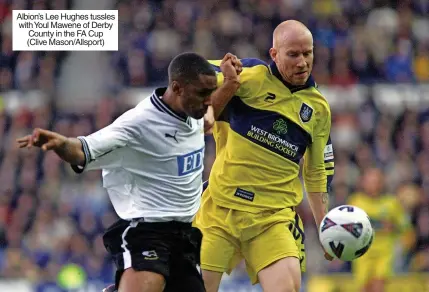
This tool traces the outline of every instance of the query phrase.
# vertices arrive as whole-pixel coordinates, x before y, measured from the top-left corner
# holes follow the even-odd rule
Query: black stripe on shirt
[[[160,96],[165,93],[166,89],[167,88],[157,88],[155,90],[150,98],[153,105],[160,111],[168,114],[184,122],[186,122],[187,118],[182,115],[178,113],[177,113],[161,100],[163,99]]]

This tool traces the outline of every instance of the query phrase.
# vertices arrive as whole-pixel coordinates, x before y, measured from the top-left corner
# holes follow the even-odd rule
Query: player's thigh
[[[246,260],[248,274],[251,279],[252,283],[257,283],[260,278],[259,274],[262,270],[275,263],[286,258],[291,258],[288,262],[290,261],[297,264],[298,271],[304,271],[305,256],[304,239],[302,228],[298,231],[294,223],[290,221],[288,222],[279,222],[272,225],[260,234],[242,245],[242,251],[243,255]],[[294,272],[294,282],[300,283],[300,273],[296,274]]]
[[[166,285],[164,292],[178,292],[187,291],[204,292],[206,291],[204,283],[202,276],[200,267],[195,261],[185,256],[178,260],[175,260],[171,267],[171,272],[170,276],[167,280]]]
[[[200,255],[201,259],[201,268],[205,287],[208,292],[217,292],[219,288],[223,273],[230,273],[234,267],[238,264],[241,258],[238,244],[235,239],[220,229],[214,228],[202,230],[203,236]]]
[[[173,264],[171,268],[171,272],[170,276],[167,280],[166,285],[164,292],[179,292],[183,291],[204,292],[206,291],[199,266],[192,263],[193,262],[186,261],[185,262]]]
[[[264,291],[277,292],[299,292],[301,285],[301,271],[299,259],[296,257],[288,256],[277,261],[273,263],[261,270],[258,274],[259,281]]]
[[[216,230],[216,228],[211,229],[203,231],[203,239],[201,247],[201,251],[200,255],[201,259],[201,268],[204,270],[219,272],[225,272],[229,273],[234,267],[238,262],[237,258],[239,251],[239,247],[235,239],[230,237],[221,230]]]
[[[280,263],[280,267],[282,267],[286,264],[281,259],[291,258],[286,261],[292,270],[293,265],[290,262],[294,263],[299,273],[290,274],[294,277],[293,281],[298,283],[300,280],[300,274],[301,268],[300,263],[300,259],[303,259],[303,255],[304,251],[301,251],[289,227],[293,223],[281,222],[273,225],[257,236],[243,244],[242,249],[243,256],[246,260],[247,268],[252,283],[260,282],[266,273],[265,272],[261,274],[261,271],[267,268],[275,263]],[[289,277],[285,270],[279,269],[275,276],[282,278]],[[273,267],[277,271],[278,264]]]
[[[152,286],[157,287],[164,284],[164,279],[169,276],[170,268],[170,251],[174,245],[174,240],[168,232],[157,230],[159,226],[155,227],[147,223],[127,222],[129,221],[120,220],[107,230],[103,238],[105,247],[113,258],[117,269],[116,273],[115,282],[116,287],[123,283],[122,279],[126,273],[128,278],[132,278],[131,282],[136,282],[141,283],[146,282]]]
[[[253,266],[257,274],[258,279],[264,291],[282,292],[285,291],[299,291],[301,284],[301,268],[300,259],[303,259],[303,252],[298,244],[301,235],[295,234],[297,238],[294,237],[294,229],[289,226],[295,227],[292,223],[286,223],[282,222],[272,226],[263,233],[257,237],[253,243],[253,255],[259,255],[266,258],[264,260],[256,259],[252,259],[254,264]]]
[[[232,227],[228,224],[228,219],[231,215],[231,210],[216,205],[206,191],[203,195],[201,207],[194,221],[193,225],[199,229],[202,233],[201,255],[201,269],[221,273],[230,271],[239,248],[239,243],[236,237],[233,236]]]
[[[203,234],[200,257],[201,266],[205,287],[208,292],[214,292],[218,291],[221,279],[224,272],[229,273],[238,263],[240,258],[239,253],[239,241],[232,235],[231,228],[228,223],[228,216],[231,216],[231,210],[216,206],[206,191],[203,195],[203,201],[199,211],[194,222],[194,226],[198,227]]]
[[[196,228],[192,228],[192,229],[183,233],[183,240],[180,248],[172,251],[170,266],[170,275],[167,279],[166,283],[165,292],[175,292],[188,291],[203,292],[205,291],[204,284],[201,273],[200,262],[200,251],[202,236],[201,232]]]
[[[223,272],[218,272],[206,270],[202,270],[202,275],[204,283],[205,288],[207,292],[217,292],[219,289],[223,274]]]
[[[157,273],[145,271],[135,271],[132,267],[124,271],[120,279],[118,292],[160,292],[164,291],[165,284],[165,280],[163,276]]]

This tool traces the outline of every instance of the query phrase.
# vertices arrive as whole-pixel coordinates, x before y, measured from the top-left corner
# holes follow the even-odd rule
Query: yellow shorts
[[[206,270],[230,273],[241,260],[245,259],[247,272],[253,284],[258,283],[258,272],[277,260],[287,257],[295,257],[299,259],[301,264],[301,270],[305,272],[305,256],[303,224],[296,212],[290,208],[263,212],[255,214],[226,208],[216,205],[206,189],[203,195],[200,209],[194,221],[194,225],[200,229],[203,235],[201,251],[201,268]]]
[[[387,279],[392,276],[393,272],[393,263],[394,265],[393,251],[389,253],[385,251],[380,251],[372,250],[363,256],[357,259],[352,262],[352,270],[356,284],[360,287],[365,286],[369,281],[374,280],[382,280]]]

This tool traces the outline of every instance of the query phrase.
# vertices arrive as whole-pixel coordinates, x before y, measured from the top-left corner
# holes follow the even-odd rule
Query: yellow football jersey
[[[333,151],[329,136],[331,125],[331,114],[328,102],[317,89],[315,83],[311,77],[305,85],[300,87],[292,87],[284,82],[275,64],[269,64],[257,59],[242,59],[243,70],[240,76],[241,86],[226,107],[214,127],[213,134],[216,144],[216,159],[213,165],[209,179],[208,187],[215,203],[223,207],[255,213],[269,209],[280,209],[297,205],[302,201],[303,191],[299,177],[300,161],[304,157],[303,176],[307,192],[327,192],[334,170]],[[221,61],[210,61],[218,73],[218,85],[223,84],[223,76],[219,68]]]
[[[374,240],[368,252],[376,254],[392,253],[395,242],[402,233],[408,231],[411,227],[409,219],[398,199],[392,195],[385,194],[378,197],[371,197],[359,192],[351,195],[348,201],[348,204],[356,206],[364,210],[368,215],[375,232]],[[385,227],[389,225],[390,229]]]

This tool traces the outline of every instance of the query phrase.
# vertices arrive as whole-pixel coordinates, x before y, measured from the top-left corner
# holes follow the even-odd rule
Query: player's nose
[[[297,67],[301,69],[303,69],[307,67],[307,63],[303,57],[297,64]]]
[[[298,57],[297,67],[301,68],[305,68],[307,66],[307,62],[304,56],[301,54],[299,58]]]

